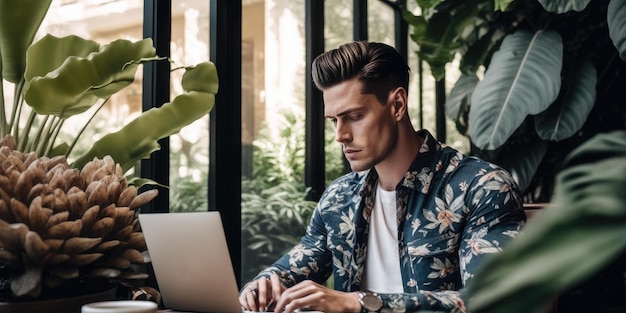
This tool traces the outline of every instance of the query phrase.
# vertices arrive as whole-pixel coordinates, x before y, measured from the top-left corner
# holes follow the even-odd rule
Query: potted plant
[[[467,1],[442,0],[438,1],[416,1],[423,6],[420,16],[405,10],[404,17],[414,27],[412,37],[419,45],[418,55],[429,64],[436,79],[443,79],[446,65],[459,55],[461,75],[446,100],[446,114],[455,120],[460,131],[470,138],[473,153],[509,169],[520,184],[526,203],[540,202],[548,204],[500,254],[495,255],[473,279],[467,291],[470,312],[544,312],[556,300],[559,312],[623,312],[626,305],[624,274],[624,206],[624,183],[626,106],[624,102],[626,79],[626,6],[625,1],[557,0],[477,0]]]
[[[93,107],[101,108],[109,98],[131,83],[139,64],[166,60],[156,54],[150,38],[137,41],[117,40],[104,45],[76,36],[56,37],[49,35],[34,41],[35,36],[52,0],[28,0],[22,1],[0,0],[0,51],[2,78],[15,86],[13,102],[5,102],[4,91],[0,83],[0,207],[0,287],[7,287],[2,295],[10,301],[41,299],[49,291],[68,287],[77,282],[92,281],[106,281],[125,284],[135,282],[140,284],[147,275],[135,271],[135,264],[146,263],[145,244],[137,218],[137,210],[156,196],[157,190],[140,192],[126,174],[137,162],[159,148],[157,141],[178,132],[181,128],[206,115],[212,109],[218,86],[217,72],[211,61],[176,69],[185,71],[181,83],[185,92],[160,107],[148,110],[117,131],[107,134],[92,144],[89,150],[79,155],[73,149],[82,132],[75,135],[72,142],[60,142],[59,135],[66,120]]]

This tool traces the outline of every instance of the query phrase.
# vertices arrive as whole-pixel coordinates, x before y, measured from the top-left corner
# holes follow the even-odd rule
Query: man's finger
[[[262,277],[264,278],[261,278],[257,281],[258,285],[258,303],[259,311],[265,312],[267,310],[268,296],[268,287],[271,291],[271,286],[268,286],[268,278]]]
[[[240,303],[246,310],[253,311],[258,311],[258,289],[256,282],[251,282],[244,288],[240,297]]]
[[[282,293],[282,285],[279,278],[278,274],[274,273],[273,272],[270,278],[272,289],[272,295],[275,300],[279,299]]]

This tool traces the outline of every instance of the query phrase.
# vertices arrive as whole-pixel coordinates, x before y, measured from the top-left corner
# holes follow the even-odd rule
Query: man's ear
[[[393,96],[392,103],[394,112],[394,116],[398,121],[405,115],[406,115],[408,103],[407,105],[407,97],[406,90],[402,87],[397,87],[392,93],[392,98]]]

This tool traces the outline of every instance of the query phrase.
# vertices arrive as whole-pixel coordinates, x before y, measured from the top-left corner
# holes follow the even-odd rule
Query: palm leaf
[[[528,114],[534,115],[545,110],[558,96],[561,82],[562,55],[563,47],[560,35],[552,31],[538,31],[534,33],[525,30],[521,30],[505,37],[499,50],[495,52],[483,79],[477,86],[471,98],[471,109],[469,114],[470,136],[474,144],[482,149],[494,149],[502,145],[521,124]]]
[[[611,0],[608,5],[607,12],[607,20],[609,32],[609,35],[615,46],[618,50],[620,54],[622,60],[626,61],[626,1],[618,0]]]
[[[571,11],[580,11],[584,10],[591,1],[592,0],[537,0],[543,6],[546,11],[559,14],[564,13]]]
[[[540,312],[542,303],[547,303],[556,296],[595,274],[626,250],[626,192],[626,131],[620,130],[597,135],[574,150],[566,160],[564,169],[557,176],[555,195],[551,204],[520,232],[518,236],[500,253],[487,260],[469,283],[467,289],[469,298],[468,311],[476,313],[486,312],[495,313],[519,313]]]
[[[588,59],[575,68],[574,72],[570,77],[574,78],[563,88],[560,98],[545,111],[539,114],[535,118],[535,125],[537,133],[542,139],[554,141],[559,141],[570,137],[580,130],[592,109],[595,103],[597,75],[594,64]]]

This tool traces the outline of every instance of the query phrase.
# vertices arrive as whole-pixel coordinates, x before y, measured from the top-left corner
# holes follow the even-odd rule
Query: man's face
[[[342,144],[344,153],[353,171],[362,171],[370,168],[385,160],[386,156],[395,148],[397,141],[397,135],[398,131],[396,118],[394,116],[395,110],[393,92],[389,96],[386,104],[381,104],[373,93],[362,93],[362,84],[356,79],[352,79],[323,90],[325,117],[335,124],[336,140]]]

